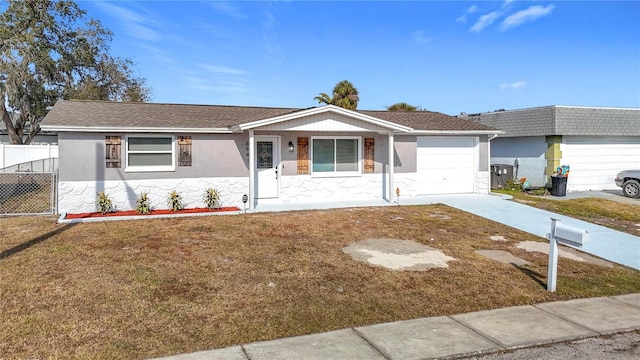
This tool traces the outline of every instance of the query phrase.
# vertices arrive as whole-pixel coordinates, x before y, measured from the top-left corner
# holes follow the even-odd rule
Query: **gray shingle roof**
[[[489,126],[506,131],[504,137],[531,136],[566,135],[599,136],[640,136],[640,108],[611,108],[589,107],[554,106],[541,107],[470,115],[467,119]]]
[[[224,128],[244,122],[254,121],[299,111],[301,109],[224,106],[194,105],[115,102],[66,100],[68,101],[58,101],[42,121],[41,126],[107,127],[130,128],[142,127],[175,128],[208,128],[217,129]]]
[[[470,121],[441,113],[428,111],[375,111],[361,110],[360,113],[380,119],[407,126],[415,130],[420,130],[427,131],[431,130],[452,131],[486,131],[496,129],[489,126],[475,122]]]
[[[230,106],[141,103],[66,100],[57,102],[41,123],[45,127],[88,127],[141,128],[225,129],[240,124],[271,118],[304,110],[297,108],[281,108]],[[358,111],[359,113],[409,127],[416,130],[457,131],[490,131],[494,129],[485,125],[440,113],[426,111],[404,112],[374,111]]]

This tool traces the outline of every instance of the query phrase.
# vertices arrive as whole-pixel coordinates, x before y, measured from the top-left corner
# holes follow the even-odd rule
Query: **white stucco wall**
[[[519,179],[526,178],[529,182],[531,186],[544,186],[547,180],[545,175],[546,159],[545,154],[547,147],[546,141],[544,136],[537,136],[533,137],[503,138],[499,137],[491,141],[491,164],[505,164],[513,166],[514,175]],[[518,158],[518,167],[516,170],[515,163]]]
[[[136,208],[136,201],[142,192],[148,193],[152,209],[168,209],[167,203],[170,192],[176,190],[182,198],[186,208],[205,207],[204,199],[206,188],[213,188],[218,191],[222,207],[233,206],[243,209],[242,195],[247,193],[249,185],[248,178],[240,177],[224,178],[167,179],[132,180],[126,181],[65,181],[59,183],[58,208],[58,213],[79,213],[96,211],[96,194],[101,191],[105,192],[112,201],[115,210],[131,210]]]

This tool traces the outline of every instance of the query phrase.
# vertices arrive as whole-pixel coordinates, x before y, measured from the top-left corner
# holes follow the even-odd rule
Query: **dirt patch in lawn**
[[[243,215],[190,217],[57,225],[55,217],[0,217],[0,357],[11,359],[34,358],[144,359],[385,322],[444,315],[559,300],[640,292],[640,272],[618,265],[608,268],[560,257],[556,294],[545,290],[548,255],[515,247],[520,241],[537,241],[548,245],[543,239],[443,205],[431,205],[247,214]],[[432,268],[425,271],[396,271],[354,260],[342,249],[365,239],[404,239],[440,250],[456,261],[449,261],[447,268]],[[532,265],[515,266],[501,263],[474,253],[479,249],[507,251]],[[490,240],[494,235],[502,235],[506,241]]]
[[[434,268],[448,268],[448,262],[456,259],[446,255],[440,250],[413,241],[385,238],[387,239],[368,239],[355,243],[343,248],[344,252],[350,255],[356,260],[383,267],[394,270],[417,271],[423,271]]]
[[[613,263],[590,255],[588,254],[572,248],[560,245],[558,249],[558,256],[580,262],[587,262],[596,265],[608,267],[613,267]],[[516,247],[531,252],[537,252],[548,255],[549,253],[549,244],[533,241],[524,241],[516,244]]]

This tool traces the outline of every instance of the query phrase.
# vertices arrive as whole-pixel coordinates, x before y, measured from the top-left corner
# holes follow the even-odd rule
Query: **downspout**
[[[389,168],[389,196],[388,198],[390,203],[393,203],[393,197],[395,193],[394,187],[394,154],[395,156],[394,149],[394,134],[391,130],[388,135],[389,155],[389,162],[388,160]]]
[[[255,206],[255,157],[254,130],[249,128],[249,210],[254,210]]]
[[[487,168],[489,171],[489,180],[488,178],[489,184],[489,193],[491,193],[491,174],[492,170],[491,165],[491,140],[495,139],[498,135],[499,134],[495,134],[493,135],[488,137],[487,142],[488,153],[487,160]]]

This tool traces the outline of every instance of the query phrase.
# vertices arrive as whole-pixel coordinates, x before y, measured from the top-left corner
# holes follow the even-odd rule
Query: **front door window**
[[[273,168],[273,141],[257,141],[257,169],[268,169]]]

